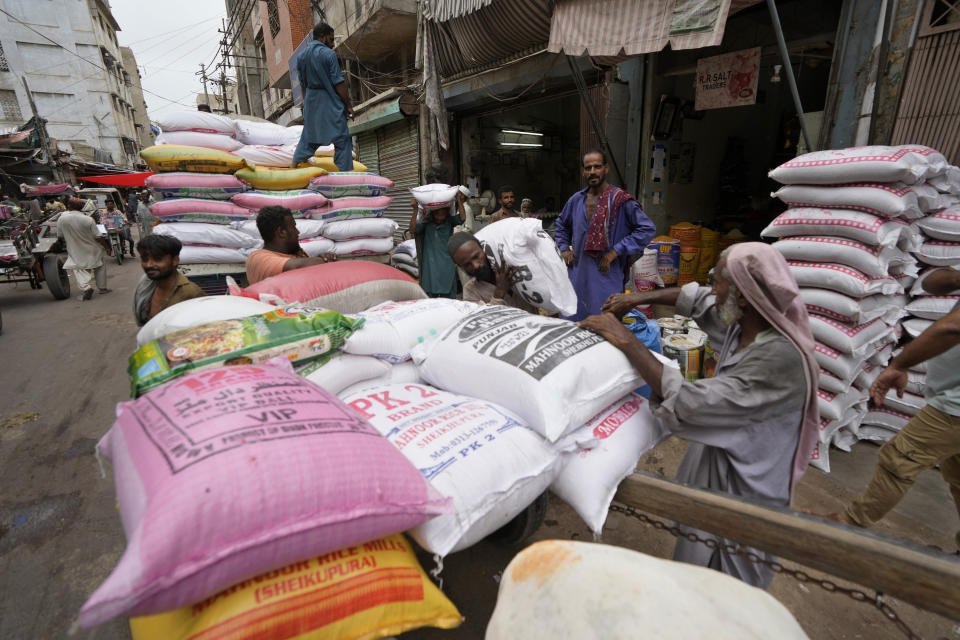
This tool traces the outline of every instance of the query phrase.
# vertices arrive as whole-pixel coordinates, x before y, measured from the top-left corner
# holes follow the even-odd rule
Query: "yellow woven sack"
[[[232,173],[249,166],[245,159],[233,154],[223,151],[201,147],[177,145],[155,145],[142,150],[140,154],[142,158],[154,172],[186,172],[217,173],[221,174]]]
[[[230,639],[235,640],[327,640],[369,640],[400,634],[411,629],[428,626],[450,629],[460,625],[462,617],[456,608],[429,579],[419,565],[407,540],[400,534],[307,560],[245,581],[194,605],[174,611],[131,619],[130,624],[134,640]]]
[[[701,226],[686,222],[682,222],[669,227],[669,235],[675,239],[679,240],[681,247],[700,247]]]
[[[270,168],[258,166],[251,169],[243,169],[236,172],[235,177],[251,185],[254,189],[279,191],[299,189],[305,188],[313,177],[327,174],[327,170],[318,167],[311,167],[292,169]]]
[[[306,163],[302,163],[297,166],[312,166],[322,168],[329,172],[335,172],[339,171],[332,157],[325,156],[321,157],[317,156],[311,156]],[[369,170],[364,164],[354,159],[352,171],[358,172],[365,172]]]

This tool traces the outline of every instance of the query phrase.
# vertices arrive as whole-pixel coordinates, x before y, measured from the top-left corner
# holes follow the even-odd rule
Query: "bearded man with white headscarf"
[[[604,314],[580,322],[622,350],[652,389],[651,410],[672,433],[689,441],[687,452],[677,472],[677,480],[690,485],[729,493],[763,505],[787,507],[806,466],[817,437],[819,416],[816,394],[818,373],[807,313],[787,264],[779,252],[764,243],[740,243],[722,252],[715,269],[712,289],[692,283],[680,288],[612,296],[603,307]],[[663,366],[619,320],[629,309],[647,304],[674,304],[681,315],[692,317],[707,335],[718,356],[714,378],[686,381],[678,370]],[[774,572],[743,557],[680,538],[673,559],[719,570],[755,586],[767,588]],[[745,549],[769,560],[773,557],[754,549]],[[698,531],[701,537],[717,537]]]

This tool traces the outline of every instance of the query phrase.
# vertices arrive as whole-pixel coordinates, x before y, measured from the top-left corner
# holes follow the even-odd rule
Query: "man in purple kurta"
[[[569,277],[578,297],[577,313],[569,318],[576,321],[600,313],[604,303],[610,295],[623,292],[634,257],[641,253],[655,234],[655,227],[633,196],[623,190],[608,184],[606,178],[609,169],[605,155],[601,150],[591,150],[583,155],[583,173],[589,187],[574,194],[566,203],[556,223],[555,240],[568,267]]]

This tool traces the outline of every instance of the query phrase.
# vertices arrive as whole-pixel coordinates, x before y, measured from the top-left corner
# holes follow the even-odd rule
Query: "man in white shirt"
[[[63,268],[73,270],[78,285],[82,292],[81,300],[91,300],[94,292],[93,284],[94,280],[99,294],[106,294],[112,291],[106,287],[106,271],[103,259],[104,251],[108,254],[112,254],[108,243],[99,233],[95,222],[91,217],[81,212],[84,202],[72,197],[66,210],[57,220],[57,234],[64,239],[69,257]]]

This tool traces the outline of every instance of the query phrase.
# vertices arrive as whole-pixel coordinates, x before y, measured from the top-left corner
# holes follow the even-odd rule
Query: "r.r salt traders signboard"
[[[755,104],[756,99],[761,48],[757,47],[698,60],[697,67],[695,109],[700,110]]]

